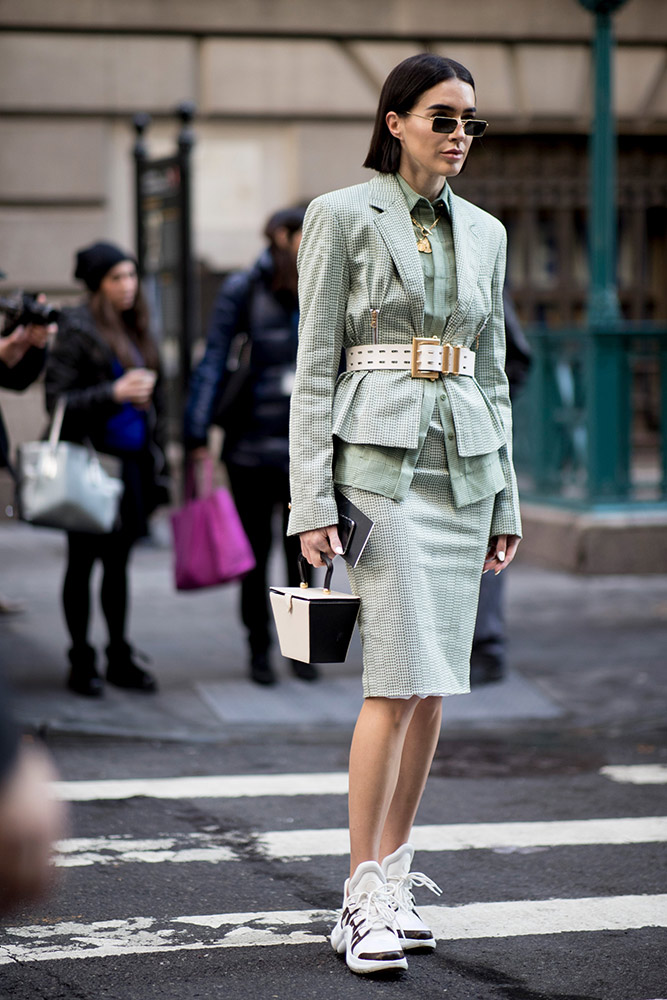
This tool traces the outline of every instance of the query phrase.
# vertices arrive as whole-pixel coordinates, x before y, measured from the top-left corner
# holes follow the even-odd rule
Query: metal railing
[[[514,406],[515,461],[524,499],[584,509],[664,504],[667,499],[667,327],[650,324],[620,324],[608,329],[554,329],[538,328],[526,331],[533,349],[533,363],[529,380]]]

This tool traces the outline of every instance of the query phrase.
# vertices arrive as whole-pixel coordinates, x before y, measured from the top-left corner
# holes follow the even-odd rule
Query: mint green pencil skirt
[[[363,696],[403,698],[461,694],[469,691],[469,665],[483,563],[489,540],[494,496],[463,507],[454,507],[441,422],[435,410],[416,468],[408,496],[400,502],[351,486],[341,486],[343,493],[376,523],[357,568],[347,567],[352,592],[361,597],[359,623],[363,652]]]

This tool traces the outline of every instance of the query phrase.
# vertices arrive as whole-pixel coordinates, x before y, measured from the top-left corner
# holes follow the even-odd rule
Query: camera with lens
[[[18,291],[12,296],[0,296],[0,313],[7,318],[1,335],[5,336],[11,334],[18,326],[32,324],[45,326],[59,321],[60,312],[47,302],[39,301],[37,297],[28,293]]]

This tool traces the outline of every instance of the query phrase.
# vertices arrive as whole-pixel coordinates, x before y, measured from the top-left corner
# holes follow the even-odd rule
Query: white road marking
[[[88,923],[65,922],[49,926],[39,925],[8,927],[0,932],[0,965],[15,962],[55,961],[189,950],[208,950],[226,948],[310,944],[323,945],[336,915],[332,910],[297,910],[181,916],[161,922],[152,917],[137,917]],[[455,907],[421,906],[420,911],[437,936],[448,940],[494,938],[579,932],[595,932],[667,926],[667,895],[628,895],[628,896],[473,903]]]
[[[505,851],[544,847],[650,843],[667,841],[667,817],[642,817],[562,821],[459,824],[436,826],[417,826],[412,830],[411,843],[419,851],[450,851],[474,849],[486,849]],[[275,831],[258,835],[258,843],[271,858],[307,857],[346,854],[349,849],[348,832],[343,829],[324,830]]]
[[[490,903],[472,903],[455,909],[429,905],[419,908],[437,937],[453,939],[498,938],[559,933],[638,929],[644,927],[667,927],[667,894],[655,895],[637,895],[567,899],[532,900]]]
[[[315,773],[203,776],[169,778],[65,781],[54,782],[52,786],[55,797],[71,802],[82,801],[119,800],[140,796],[162,799],[203,798],[228,798],[274,796],[326,795],[346,795],[348,788],[347,772],[327,772],[319,774]]]
[[[614,765],[602,767],[600,773],[611,780],[621,783],[644,784],[667,784],[667,764],[647,764],[645,765]]]
[[[567,821],[489,823],[416,826],[410,842],[421,852],[436,852],[483,849],[505,853],[530,851],[562,846],[619,845],[667,842],[667,817],[634,817]],[[218,834],[192,833],[141,839],[118,836],[91,838],[73,838],[59,842],[56,863],[59,867],[83,867],[95,864],[185,862],[222,862],[239,860],[241,855],[231,846],[221,843],[225,836]],[[275,831],[256,834],[253,842],[268,857],[281,860],[344,855],[349,852],[349,838],[346,828]]]
[[[54,795],[61,799],[71,801],[119,800],[140,796],[163,799],[198,798],[230,798],[267,796],[346,795],[348,788],[347,772],[325,772],[319,774],[305,773],[198,776],[140,779],[59,781],[53,784]],[[616,781],[639,783],[667,783],[667,765],[660,765],[610,766],[600,769],[601,774]]]
[[[116,836],[92,838],[70,838],[56,844],[55,866],[65,868],[122,863],[203,862],[217,863],[237,860],[238,856],[230,847],[220,844],[212,835],[195,833],[147,839],[137,839],[120,835]]]

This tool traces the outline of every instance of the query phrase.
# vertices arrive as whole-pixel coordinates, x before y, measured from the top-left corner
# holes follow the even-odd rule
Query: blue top
[[[107,421],[105,437],[105,443],[115,451],[128,451],[133,452],[142,450],[146,446],[147,440],[147,412],[137,409],[130,401],[119,405],[119,411]],[[124,374],[124,370],[118,359],[113,360],[113,372],[114,378],[119,378]]]

